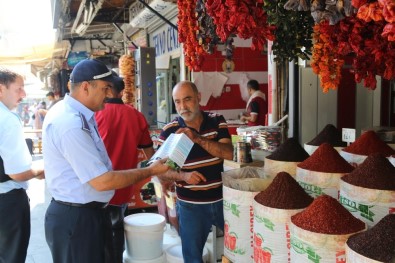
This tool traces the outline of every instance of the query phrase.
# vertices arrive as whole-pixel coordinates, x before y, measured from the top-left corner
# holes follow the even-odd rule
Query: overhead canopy
[[[55,30],[52,28],[50,2],[47,0],[37,0],[35,1],[25,0],[19,1],[0,1],[0,64],[4,65],[21,64],[30,64],[45,65],[51,60],[54,52],[55,36]],[[18,17],[23,19],[17,19],[14,14],[18,14]]]

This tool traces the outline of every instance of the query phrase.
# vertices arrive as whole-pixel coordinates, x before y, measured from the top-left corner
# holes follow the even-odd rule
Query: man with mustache
[[[222,185],[221,173],[223,172],[223,159],[232,160],[233,154],[233,148],[230,135],[228,131],[226,122],[223,116],[217,114],[204,112],[200,110],[199,102],[201,97],[195,84],[189,81],[180,81],[173,89],[173,98],[177,112],[180,115],[164,127],[159,138],[159,144],[163,143],[171,133],[185,133],[194,143],[194,144],[180,173],[191,173],[198,172],[205,176],[206,180],[203,180],[195,184],[191,184],[181,181],[175,180],[177,199],[176,208],[179,226],[179,233],[182,243],[182,249],[184,262],[193,263],[202,263],[202,257],[204,246],[212,226],[214,225],[223,230],[224,228]],[[166,173],[178,173],[173,170]]]
[[[29,201],[26,191],[28,185],[27,181],[33,178],[42,179],[44,175],[43,167],[37,167],[37,169],[32,169],[32,157],[30,153],[24,137],[22,124],[17,114],[12,112],[26,96],[24,85],[23,77],[20,75],[5,69],[0,69],[0,172],[0,262],[25,263],[31,230]]]
[[[112,170],[112,164],[98,130],[94,116],[95,112],[104,108],[104,104],[115,79],[112,73],[103,62],[95,59],[81,60],[74,68],[70,76],[70,93],[61,101],[54,105],[45,117],[43,128],[43,151],[47,183],[48,188],[53,198],[47,210],[45,218],[45,232],[46,240],[52,254],[53,262],[58,263],[84,263],[88,262],[103,263],[105,259],[105,242],[111,242],[111,239],[106,239],[106,226],[111,225],[110,219],[105,212],[105,208],[113,196],[115,189],[123,188],[154,175],[160,176],[170,168],[164,164],[166,159],[156,161],[147,168],[137,169],[127,169],[116,171]]]

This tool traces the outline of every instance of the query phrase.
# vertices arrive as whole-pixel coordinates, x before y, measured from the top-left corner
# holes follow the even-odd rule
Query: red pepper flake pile
[[[286,172],[279,172],[273,180],[271,184],[263,191],[256,195],[254,198],[256,202],[265,206],[280,209],[301,209],[305,208],[311,204],[314,199],[304,191],[304,190],[290,174]]]
[[[353,166],[351,165],[343,158],[340,155],[331,145],[327,143],[322,143],[317,149],[311,156],[304,161],[296,165],[301,168],[306,170],[319,172],[330,173],[349,173],[353,170]]]
[[[391,262],[395,257],[395,214],[389,214],[382,219],[374,226],[370,229],[364,232],[358,233],[350,237],[346,242],[349,247],[354,251],[370,259],[376,260],[382,262]]]
[[[291,219],[292,223],[301,228],[312,232],[326,234],[344,235],[358,232],[365,229],[365,223],[355,217],[335,199],[327,195],[321,195],[314,200],[313,203],[304,210],[292,216]]]
[[[362,164],[361,164],[352,172],[342,177],[341,180],[353,185],[357,186],[371,189],[384,190],[395,190],[395,167],[391,164],[389,160],[379,153],[374,153],[376,154],[369,155]]]
[[[395,154],[395,151],[378,137],[378,135],[373,131],[366,131],[349,146],[343,149],[343,151],[354,154],[362,155],[367,156],[374,153],[380,153],[387,157],[392,156],[390,155]]]
[[[345,147],[346,143],[342,141],[342,135],[340,130],[336,128],[333,124],[327,124],[324,128],[314,139],[307,143],[308,145],[319,146],[323,143],[328,143],[334,147]]]
[[[292,162],[301,162],[308,158],[310,156],[309,155],[299,143],[296,138],[289,138],[282,144],[270,155],[266,157],[268,159],[281,161]]]

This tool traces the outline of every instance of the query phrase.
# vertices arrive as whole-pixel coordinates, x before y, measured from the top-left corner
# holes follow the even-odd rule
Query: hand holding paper
[[[151,158],[148,163],[149,164],[156,160],[159,160],[168,157],[168,159],[166,162],[171,168],[176,170],[181,168],[184,164],[187,157],[194,144],[185,134],[171,134],[156,152]]]

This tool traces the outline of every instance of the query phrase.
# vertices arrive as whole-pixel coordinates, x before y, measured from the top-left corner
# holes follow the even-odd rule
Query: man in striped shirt
[[[159,138],[159,144],[163,143],[171,133],[184,133],[194,142],[194,146],[189,154],[183,167],[181,167],[181,173],[194,173],[198,172],[204,175],[206,179],[196,184],[189,184],[183,181],[175,181],[177,197],[177,205],[176,205],[179,227],[179,234],[181,238],[184,262],[193,263],[201,263],[203,250],[205,244],[212,225],[214,225],[223,230],[224,226],[221,174],[223,170],[223,160],[226,159],[232,160],[233,154],[233,148],[225,119],[220,115],[201,111],[199,105],[200,99],[200,95],[195,84],[188,81],[182,81],[175,86],[173,90],[173,99],[179,116],[169,123],[164,127]],[[174,170],[167,173],[176,173]]]

